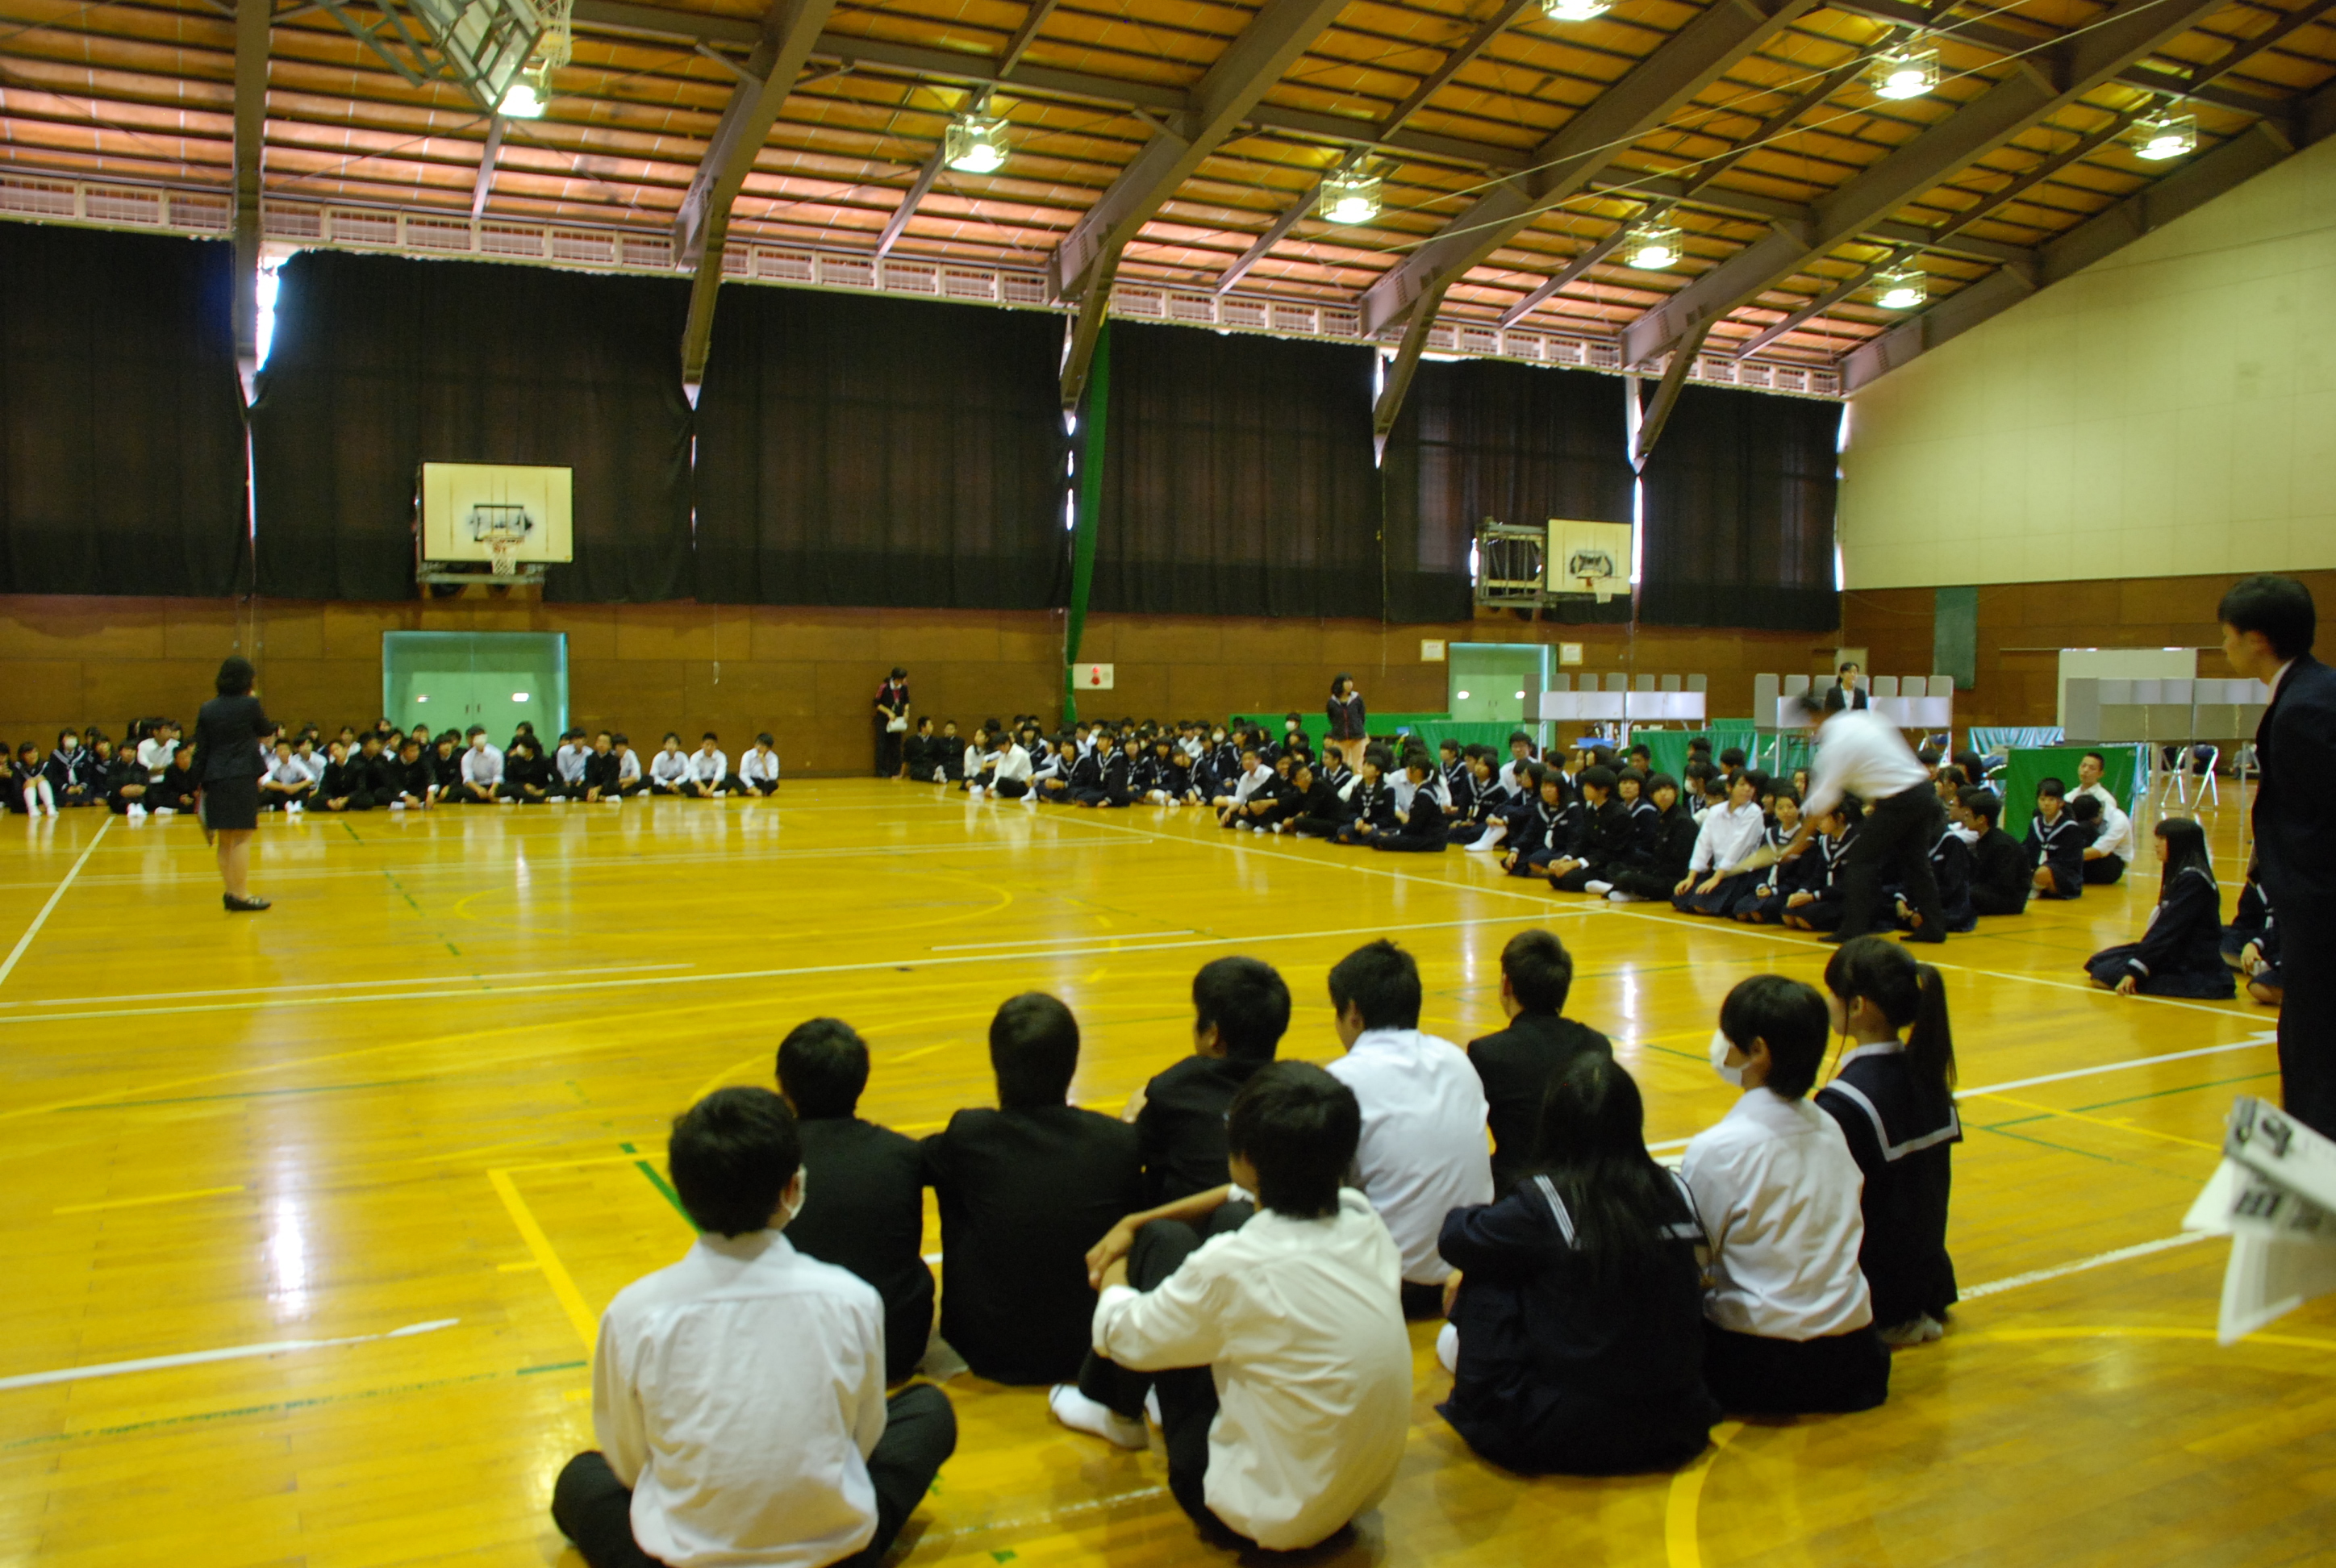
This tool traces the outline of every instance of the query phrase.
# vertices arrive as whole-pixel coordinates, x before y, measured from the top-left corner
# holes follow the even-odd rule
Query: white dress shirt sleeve
[[[636,1487],[649,1454],[646,1423],[638,1393],[622,1361],[623,1345],[604,1313],[593,1361],[593,1416],[596,1438],[617,1479],[628,1489]]]
[[[1183,1267],[1148,1293],[1122,1285],[1107,1288],[1099,1299],[1091,1328],[1095,1353],[1125,1368],[1149,1370],[1210,1365],[1224,1352],[1227,1316],[1219,1276],[1190,1266]]]

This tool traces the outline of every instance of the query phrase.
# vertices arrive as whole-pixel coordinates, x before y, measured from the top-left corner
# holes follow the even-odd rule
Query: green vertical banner
[[[1066,726],[1077,721],[1077,687],[1076,674],[1092,583],[1105,454],[1111,369],[1111,326],[1107,318],[1099,331],[1087,379],[1084,411],[1079,417],[1078,482],[1074,517],[1073,571],[1065,648],[1065,698],[1063,722]]]
[[[1934,621],[1932,673],[1951,675],[1958,690],[1968,691],[1975,687],[1978,638],[1978,589],[1974,586],[1936,588],[1934,595]]]

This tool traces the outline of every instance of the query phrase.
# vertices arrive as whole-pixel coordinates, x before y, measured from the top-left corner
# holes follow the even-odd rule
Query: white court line
[[[4,984],[57,904],[112,824],[114,818],[109,813],[87,845],[52,893],[0,967],[0,984]]]
[[[1006,941],[939,945],[927,950],[935,952],[958,951],[983,949],[1021,948],[1045,945],[1064,940],[1057,936]],[[1087,940],[1133,940],[1192,935],[1196,934],[1191,928],[1170,930],[1139,933],[1095,933]]]
[[[586,968],[511,972],[507,974],[426,976],[377,979],[269,985],[270,992],[361,989],[402,989],[419,986],[492,985],[500,981],[582,974],[614,974],[691,968],[688,963],[677,961],[648,964],[589,966]],[[118,996],[28,998],[24,1001],[0,1003],[0,1008],[57,1007],[120,1000]],[[247,994],[249,988],[225,988],[217,989],[178,991],[174,995],[190,998]]]
[[[2266,1030],[2242,1041],[2214,1047],[2196,1048],[2078,1068],[1998,1084],[1957,1088],[1957,1097],[1983,1096],[2042,1085],[2151,1066],[2161,1064],[2262,1047],[2275,1043],[2276,1032]],[[1684,1148],[1691,1138],[1679,1138],[1648,1144],[1650,1153]]]
[[[2206,1239],[2204,1232],[2193,1232],[2131,1245],[2067,1263],[2033,1271],[1998,1281],[1959,1289],[1960,1300],[1968,1301],[2114,1264],[2125,1261],[2176,1249]]]
[[[0,1378],[0,1391],[244,1359],[252,1359],[320,1349],[342,1347],[415,1336],[453,1327],[460,1319],[446,1319],[413,1324],[383,1333],[320,1339],[298,1339],[247,1345],[53,1370]]]
[[[1482,916],[1447,920],[1388,924],[1319,930],[1208,937],[1134,946],[1079,946],[1038,952],[988,952],[934,958],[919,956],[819,966],[638,977],[503,987],[492,993],[496,998],[600,990],[805,978],[815,976],[1087,956],[1120,957],[1203,947],[1233,947],[1351,936],[1381,936],[1393,932],[1461,928],[1499,923],[1508,917]],[[279,998],[266,997],[205,1004],[0,1015],[0,1027],[118,1018],[372,1004],[383,999],[375,995]]]

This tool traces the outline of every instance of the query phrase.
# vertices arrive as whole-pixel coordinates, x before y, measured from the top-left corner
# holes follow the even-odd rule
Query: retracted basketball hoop
[[[424,463],[417,489],[420,512],[418,579],[433,585],[491,582],[498,588],[540,584],[550,565],[573,560],[570,530],[572,471],[566,468]]]

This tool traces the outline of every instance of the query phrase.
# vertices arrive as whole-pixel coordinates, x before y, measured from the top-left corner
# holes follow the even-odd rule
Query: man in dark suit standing
[[[2286,989],[2278,1023],[2283,1105],[2292,1115],[2321,1133],[2336,1137],[2336,821],[2324,803],[2328,781],[2336,777],[2336,670],[2312,657],[2317,611],[2308,589],[2292,578],[2256,575],[2234,586],[2219,605],[2224,651],[2235,673],[2267,682],[2273,690],[2254,738],[2261,779],[2252,815],[2260,881],[2282,933]]]
[[[1836,683],[1825,692],[1823,709],[1828,713],[1848,710],[1863,710],[1870,707],[1870,696],[1861,684],[1862,667],[1854,661],[1847,661],[1839,666]]]

